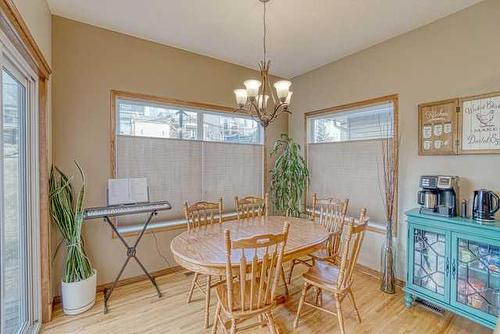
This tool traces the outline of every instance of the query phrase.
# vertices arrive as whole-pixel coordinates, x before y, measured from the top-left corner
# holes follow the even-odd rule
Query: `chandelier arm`
[[[273,91],[269,78],[268,81],[268,87],[270,91],[270,94],[272,98],[274,106],[275,104],[276,106],[277,100],[278,102],[277,95],[277,94],[274,89]]]
[[[267,67],[268,69],[267,63],[263,62],[263,66],[261,69],[261,74],[260,72],[262,84],[260,88],[261,88],[262,104],[262,110],[264,113],[265,109],[264,107],[265,97],[267,92],[268,80],[268,72]]]
[[[255,101],[256,101],[255,99],[250,101],[251,102],[251,106],[253,106],[253,108],[254,108],[259,119],[259,121],[262,117],[261,114],[259,110],[259,108]],[[250,115],[253,117],[252,109],[250,108],[249,107]]]
[[[280,109],[282,109],[282,108],[284,104],[282,103],[278,103],[280,104],[275,105],[273,113],[271,116],[271,120],[273,120],[278,117]]]

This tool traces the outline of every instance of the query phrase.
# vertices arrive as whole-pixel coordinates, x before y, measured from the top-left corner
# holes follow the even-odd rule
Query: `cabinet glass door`
[[[457,252],[454,257],[452,272],[453,282],[456,288],[452,292],[452,303],[462,307],[466,307],[469,311],[475,313],[479,311],[484,318],[485,315],[493,321],[498,317],[500,309],[500,241],[489,240],[484,238],[475,238],[470,236],[458,235],[453,239],[453,247]]]
[[[413,226],[410,231],[411,235],[411,247],[410,260],[412,264],[410,268],[410,277],[412,288],[413,288],[435,298],[442,301],[448,301],[448,272],[449,264],[447,252],[448,246],[448,234],[445,232],[426,227]]]

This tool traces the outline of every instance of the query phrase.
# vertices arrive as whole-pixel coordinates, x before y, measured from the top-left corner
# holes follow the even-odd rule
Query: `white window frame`
[[[26,192],[26,240],[23,241],[25,250],[24,274],[27,288],[26,296],[27,317],[19,333],[37,333],[41,328],[41,273],[40,250],[40,200],[39,196],[40,192],[39,185],[40,180],[39,173],[39,144],[38,87],[39,83],[37,74],[28,64],[3,32],[0,32],[0,67],[5,68],[21,82],[26,85],[26,92],[25,139],[25,151],[24,180]],[[0,138],[0,146],[3,151],[3,138]],[[3,179],[3,169],[0,174]],[[3,180],[1,180],[0,185],[3,186]],[[0,262],[3,257],[0,253]],[[0,106],[2,97],[0,93]]]
[[[362,105],[358,107],[347,108],[343,110],[341,109],[333,111],[321,113],[321,114],[306,117],[307,127],[307,144],[337,143],[350,142],[362,140],[376,140],[380,139],[393,138],[395,129],[394,120],[396,111],[396,107],[392,101],[386,101],[384,102],[379,102],[371,104]],[[364,108],[365,109],[373,107],[386,105],[387,104],[392,104],[392,110],[391,127],[392,133],[388,136],[383,134],[383,133],[378,136],[369,137],[365,138],[349,138],[341,140],[336,140],[317,142],[316,139],[316,135],[314,127],[316,121],[323,119],[329,119],[346,115],[358,113],[362,113]],[[367,113],[373,110],[366,110]]]
[[[187,111],[198,112],[201,117],[197,117],[197,129],[201,127],[202,131],[197,131],[197,139],[191,139],[167,138],[142,136],[140,137],[168,140],[200,141],[210,143],[265,146],[265,131],[261,124],[250,116],[239,113],[223,110],[228,108],[216,106],[212,109],[205,107],[197,108],[191,105],[199,104],[195,102],[179,101],[182,103],[168,102],[172,99],[121,91],[111,90],[111,150],[111,178],[115,178],[117,171],[117,149],[116,144],[118,136],[132,136],[119,133],[120,128],[119,101],[127,101],[138,104],[179,109]],[[203,140],[203,114],[212,114],[231,117],[236,117],[248,119],[256,121],[259,128],[259,143],[238,143],[232,142]],[[148,227],[148,231],[153,233],[158,232],[182,229],[187,225],[187,221],[183,218],[172,219],[152,222]],[[139,234],[143,224],[122,225],[118,224],[117,228],[120,232],[129,236],[133,236]],[[266,157],[265,150],[263,147],[262,154],[262,168],[264,173],[261,186],[261,191],[263,197],[264,195]],[[222,217],[223,221],[236,219],[236,212],[225,212]]]
[[[312,136],[311,130],[311,119],[323,118],[340,113],[352,111],[366,107],[387,103],[392,103],[393,108],[392,129],[392,136],[390,137],[398,146],[400,141],[399,132],[399,98],[398,94],[396,94],[355,102],[344,105],[336,106],[320,110],[307,112],[304,114],[305,130],[306,130],[304,142],[305,146],[305,151],[306,163],[309,164],[308,151],[310,145],[335,144],[349,142],[355,142],[360,140],[333,142],[324,142],[316,143],[311,140]],[[394,212],[395,220],[393,230],[393,236],[397,236],[399,224],[399,219],[398,212],[399,208],[398,197],[399,190],[396,186],[396,208]],[[368,230],[376,233],[383,234],[386,232],[386,226],[381,224],[369,222],[368,225]],[[310,195],[310,189],[306,188],[306,196]],[[378,140],[387,139],[387,137],[383,138],[382,137],[378,139],[368,139],[371,140]],[[398,174],[396,178],[399,178],[399,171]],[[307,198],[304,202],[307,203]]]
[[[197,114],[197,134],[196,139],[173,138],[140,136],[140,137],[151,138],[155,138],[169,140],[195,140],[209,142],[231,143],[245,145],[264,145],[265,140],[264,136],[265,136],[264,128],[250,116],[237,113],[224,112],[202,108],[198,108],[175,105],[176,104],[160,103],[152,101],[140,100],[119,96],[115,97],[115,104],[116,136],[133,136],[135,135],[120,134],[120,115],[119,106],[121,101],[148,106],[156,106],[160,108],[166,108],[179,109],[188,112],[193,112]],[[259,130],[258,133],[258,142],[249,143],[241,142],[232,142],[216,140],[204,140],[204,116],[205,114],[246,119],[251,120],[256,122]]]

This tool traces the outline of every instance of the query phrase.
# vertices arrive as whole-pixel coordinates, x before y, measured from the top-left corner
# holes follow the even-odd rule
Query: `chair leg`
[[[211,334],[216,334],[219,320],[220,313],[222,306],[220,302],[218,302],[216,308],[214,320],[212,329]]]
[[[275,324],[272,312],[270,312],[265,316],[267,317],[269,330],[271,334],[276,334],[277,332],[275,326]]]
[[[357,317],[359,323],[361,323],[361,319],[359,311],[357,307],[353,293],[351,290],[348,290],[348,296],[351,301],[353,305],[354,311]]]
[[[281,275],[284,285],[285,290],[285,294],[288,298],[289,294],[288,287],[286,279],[285,272],[282,264],[281,269]]]
[[[235,334],[236,332],[236,320],[232,320],[231,323],[231,327],[230,332],[231,334]]]
[[[336,304],[337,314],[339,325],[340,333],[343,334],[345,333],[344,328],[344,324],[342,311],[341,306],[340,295],[336,294],[335,296],[335,300]]]
[[[206,287],[205,306],[205,328],[209,328],[210,324],[209,325],[210,306],[211,279],[211,275],[207,275]]]
[[[317,306],[322,306],[322,290],[319,288],[317,288],[316,292],[316,296],[315,303]]]
[[[301,311],[303,307],[304,301],[307,293],[308,287],[309,289],[309,285],[306,281],[304,284],[299,302],[299,303],[296,316],[294,323],[294,326],[295,330],[298,326],[298,323]]]
[[[291,268],[290,268],[288,280],[288,284],[290,284],[292,279],[293,270],[296,264],[296,260],[294,259],[293,258],[292,263]]]
[[[190,303],[191,301],[194,290],[195,287],[199,276],[199,273],[195,273],[192,281],[188,295],[188,298],[187,303]]]

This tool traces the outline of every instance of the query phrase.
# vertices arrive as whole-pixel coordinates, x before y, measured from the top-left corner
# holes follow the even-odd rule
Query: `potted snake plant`
[[[274,166],[271,171],[271,192],[274,208],[280,213],[295,217],[299,217],[303,211],[303,198],[306,186],[309,181],[310,172],[302,155],[300,145],[296,143],[286,134],[281,134],[280,138],[274,144],[270,156],[275,158]]]
[[[73,188],[71,182],[73,177],[67,177],[61,170],[56,167],[52,167],[50,175],[49,184],[50,213],[53,221],[64,239],[60,242],[65,246],[66,252],[66,258],[65,262],[64,273],[61,284],[61,291],[64,314],[73,315],[81,313],[89,309],[95,304],[96,294],[96,271],[92,268],[85,251],[82,236],[83,212],[83,205],[85,193],[85,179],[83,171],[75,160],[75,164],[79,172],[82,181],[82,185],[75,199]]]

